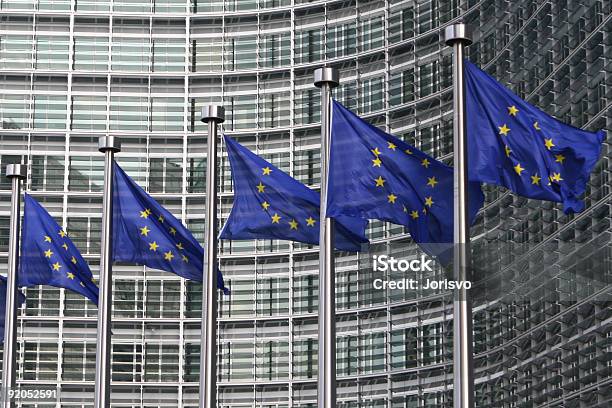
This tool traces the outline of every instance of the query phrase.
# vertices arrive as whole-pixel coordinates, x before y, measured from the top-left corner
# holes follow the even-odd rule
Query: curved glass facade
[[[222,104],[227,111],[223,131],[307,185],[319,187],[320,93],[313,85],[313,71],[324,63],[341,70],[341,85],[334,94],[345,106],[435,157],[452,160],[452,106],[451,49],[442,41],[444,26],[463,19],[474,30],[475,43],[467,49],[470,58],[530,102],[563,120],[588,129],[612,129],[612,5],[604,0],[377,0],[2,0],[0,4],[0,165],[27,160],[29,172],[26,187],[64,226],[98,275],[103,157],[97,150],[97,137],[108,134],[122,137],[123,150],[116,158],[125,171],[203,239],[206,148],[206,128],[199,120],[199,108],[210,103]],[[612,193],[610,144],[606,143],[588,188],[585,213],[566,217],[557,205],[522,198],[488,187],[487,203],[472,230],[476,246],[503,243],[505,249],[475,258],[499,277],[524,284],[524,300],[486,302],[475,307],[476,399],[478,407],[610,406],[612,315],[610,310]],[[232,295],[219,298],[219,407],[316,407],[317,348],[318,248],[279,240],[221,242],[219,259]],[[338,407],[452,407],[452,293],[438,291],[404,292],[372,290],[370,266],[354,254],[340,254],[337,261]],[[197,407],[198,397],[201,286],[164,272],[123,264],[114,267],[113,407]],[[92,406],[95,369],[96,307],[77,295],[50,287],[27,289],[27,307],[21,310],[19,321],[19,383],[62,387],[61,407]],[[400,226],[374,221],[368,230],[376,252],[398,247],[407,255],[417,251]],[[0,272],[6,273],[10,184],[0,178]],[[223,155],[219,196],[221,222],[227,218],[233,201],[229,163]]]

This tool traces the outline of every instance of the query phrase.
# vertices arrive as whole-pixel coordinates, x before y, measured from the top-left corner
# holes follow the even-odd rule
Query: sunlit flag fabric
[[[204,250],[189,230],[176,218],[149,195],[125,173],[118,164],[114,162],[113,221],[113,260],[130,262],[166,271],[197,282],[202,282],[203,276],[203,264]],[[230,293],[225,287],[222,274],[218,271],[218,288]]]
[[[563,203],[565,213],[583,211],[584,204],[580,197],[584,192],[591,172],[598,160],[605,135],[604,131],[592,132],[584,131],[565,124],[524,101],[469,61],[465,61],[467,125],[469,172],[470,179],[505,187],[518,194],[526,197]]]
[[[220,239],[281,239],[313,244],[319,244],[319,226],[320,194],[312,190],[227,136],[224,136],[232,172],[232,177],[234,184],[234,202],[230,215],[221,232]],[[366,220],[354,218],[342,217],[335,224],[335,247],[340,250],[359,251],[362,245],[368,242],[365,234]]]
[[[88,298],[94,303],[98,304],[98,287],[93,281],[93,276],[88,265],[65,231],[60,227],[46,210],[29,194],[24,194],[24,212],[21,245],[21,253],[19,261],[18,286],[23,287],[29,287],[37,285],[48,285],[71,290]]]
[[[412,237],[428,254],[441,256],[445,252],[444,262],[448,261],[448,243],[453,243],[453,169],[418,150],[412,146],[366,122],[337,102],[333,100],[331,152],[329,176],[328,217],[347,216],[382,220],[406,226]],[[469,206],[470,220],[473,221],[484,199],[478,182],[469,184]]]
[[[5,319],[6,309],[6,300],[7,284],[7,280],[4,276],[0,276],[0,345],[4,340]],[[18,294],[17,307],[25,302],[25,297],[19,290]]]

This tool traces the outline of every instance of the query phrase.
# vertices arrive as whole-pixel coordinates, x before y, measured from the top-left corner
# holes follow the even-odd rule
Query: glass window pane
[[[103,71],[107,70],[108,64],[108,38],[104,37],[75,37],[74,42],[74,69],[79,70]]]

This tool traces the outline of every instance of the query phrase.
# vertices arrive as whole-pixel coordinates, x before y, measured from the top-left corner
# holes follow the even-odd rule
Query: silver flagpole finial
[[[339,78],[339,72],[336,68],[324,67],[323,68],[319,68],[314,71],[314,85],[320,88],[324,86],[325,84],[329,84],[332,88],[339,86],[340,81]]]
[[[98,141],[98,150],[103,153],[110,150],[116,153],[121,151],[121,142],[119,137],[113,136],[101,136]]]
[[[451,46],[457,41],[461,42],[465,45],[469,45],[472,44],[472,36],[470,31],[467,25],[463,23],[458,23],[445,27],[445,41],[447,45]]]
[[[24,179],[26,178],[27,170],[27,166],[24,164],[7,164],[5,174],[8,179],[16,177],[20,179]]]
[[[201,113],[201,121],[205,123],[210,123],[208,122],[213,121],[219,124],[225,122],[225,111],[224,107],[216,105],[207,105],[202,108]]]

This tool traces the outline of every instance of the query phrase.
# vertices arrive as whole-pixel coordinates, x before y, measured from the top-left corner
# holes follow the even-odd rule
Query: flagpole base
[[[467,25],[462,23],[458,23],[446,27],[445,32],[445,40],[446,44],[450,46],[457,42],[461,42],[465,45],[470,45],[472,42],[472,34],[469,29]]]
[[[27,170],[26,165],[20,164],[8,164],[5,173],[6,177],[10,179],[13,178],[25,179],[26,178]]]
[[[212,121],[218,124],[225,122],[225,111],[224,107],[216,105],[203,106],[201,112],[201,121],[205,123]]]

